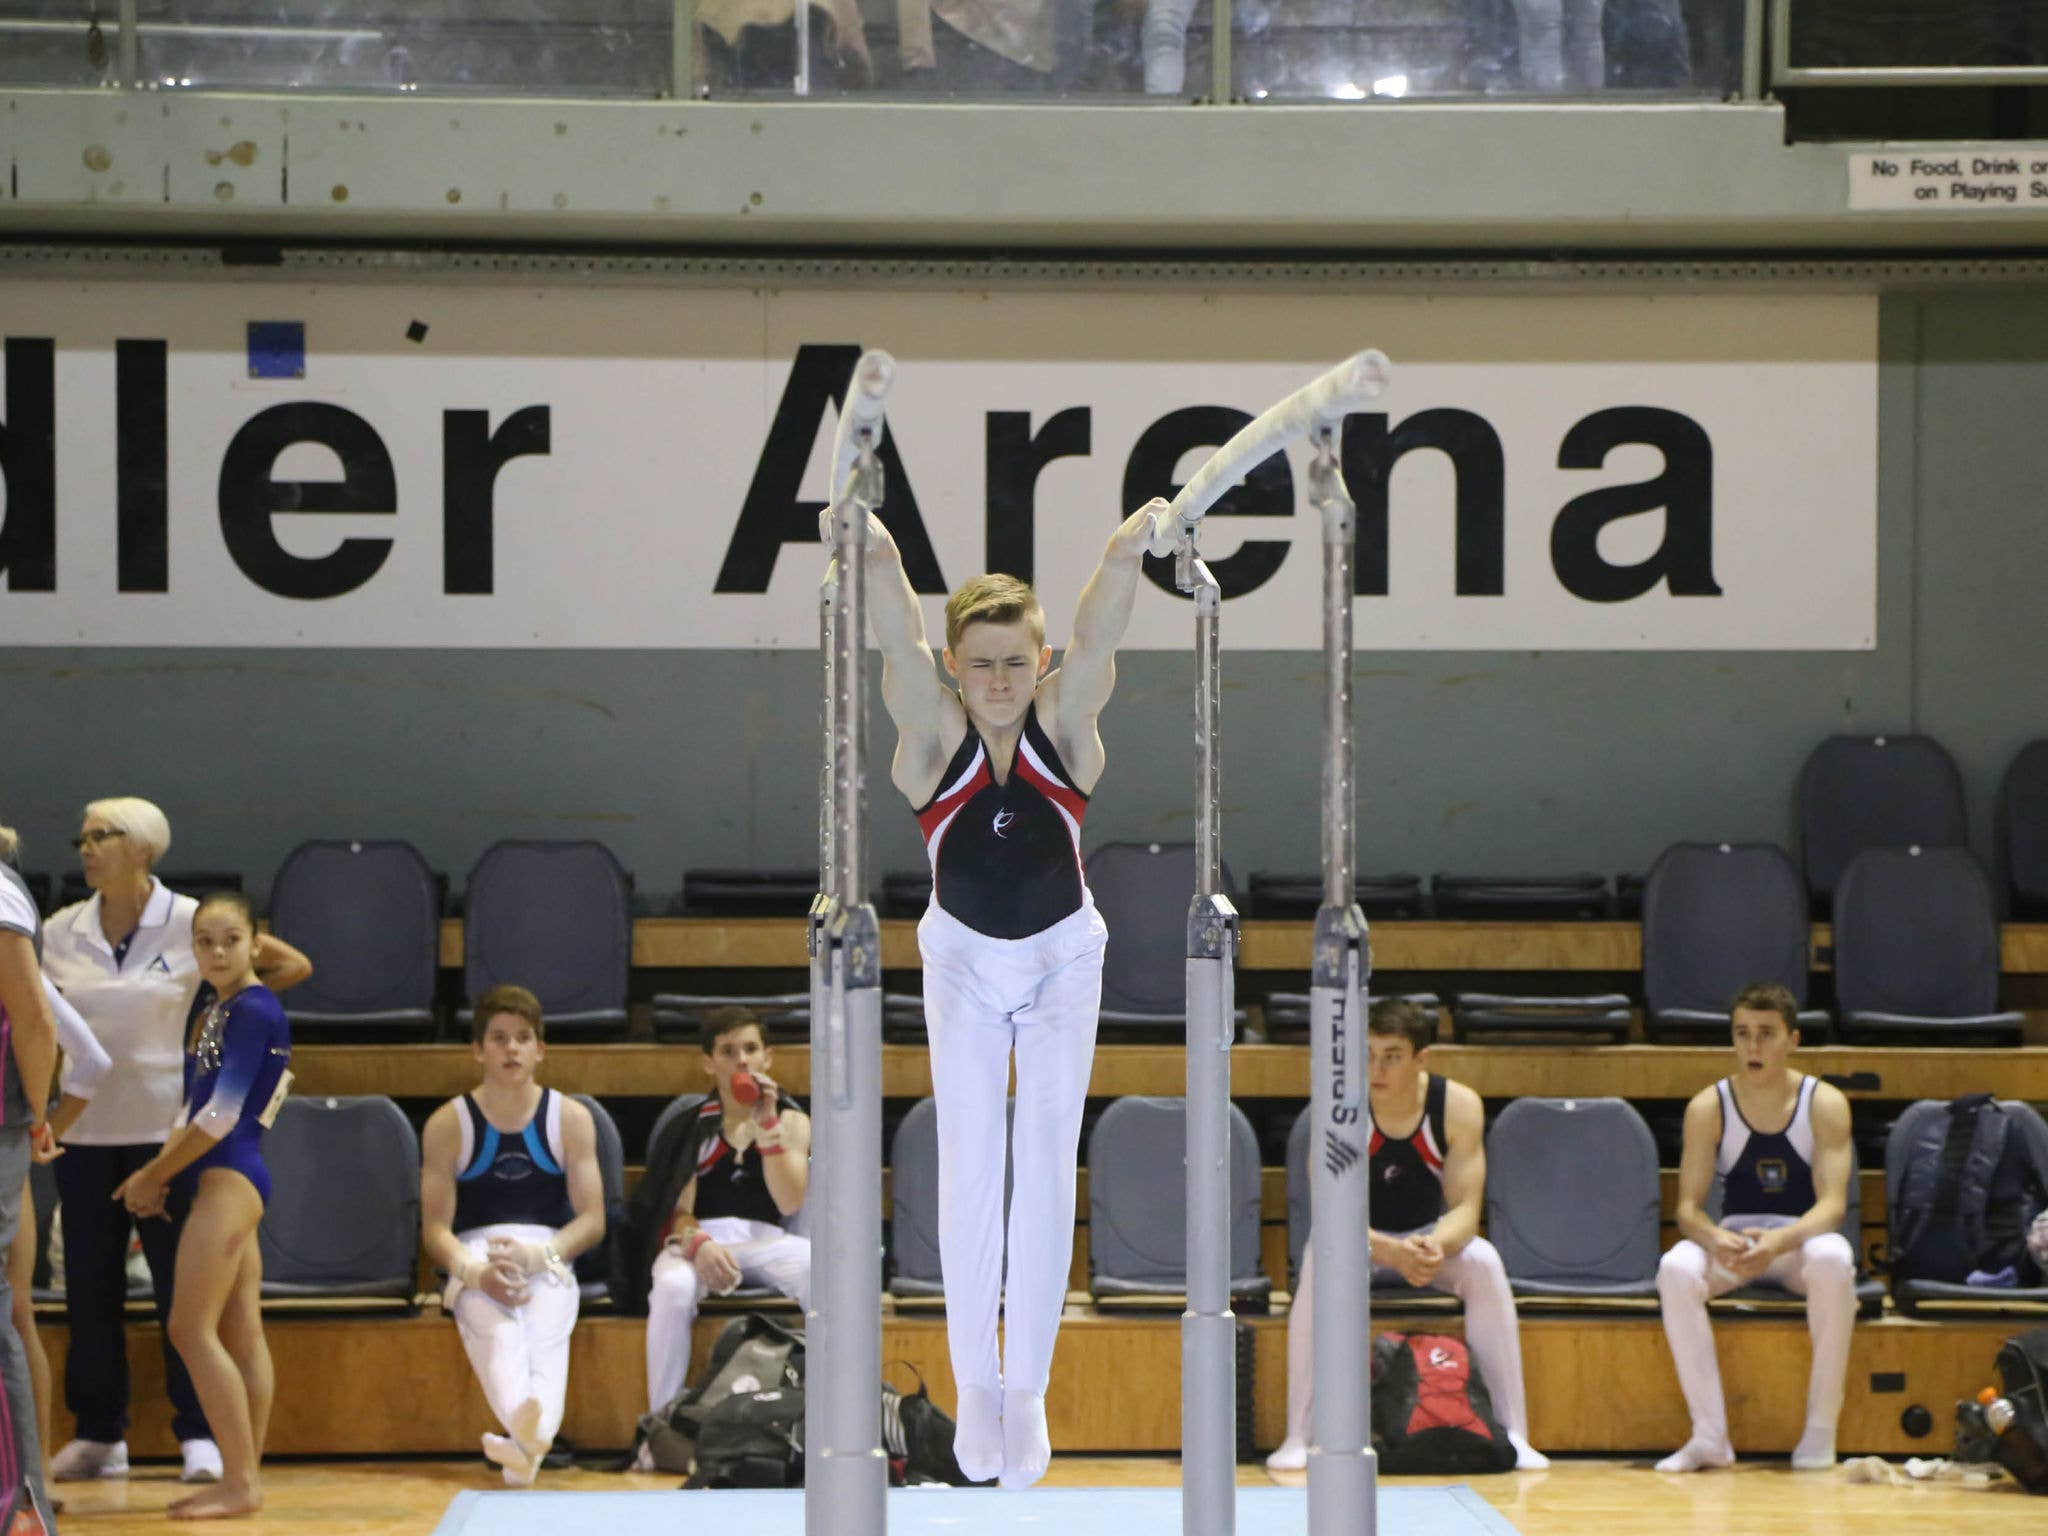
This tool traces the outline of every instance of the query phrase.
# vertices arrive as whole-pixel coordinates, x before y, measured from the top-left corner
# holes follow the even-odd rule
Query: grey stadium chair
[[[1970,851],[1962,848],[1867,849],[1850,863],[1837,887],[1833,938],[1836,1002],[1843,1034],[1848,1040],[1930,1044],[2019,1044],[2025,1014],[1998,1010],[2002,944],[1989,882]]]
[[[1508,1104],[1487,1133],[1486,1234],[1499,1252],[1518,1298],[1654,1298],[1658,1263],[1660,1202],[1658,1158],[1654,1137],[1639,1113],[1622,1098],[1524,1098]]]
[[[2033,1313],[2048,1311],[2048,1286],[2025,1288],[1988,1288],[1921,1279],[1893,1279],[1892,1294],[1898,1309],[1905,1314],[2010,1311]],[[1887,1137],[1885,1167],[1888,1239],[1897,1224],[1895,1219],[1904,1173],[1904,1154],[1926,1117],[1946,1111],[1946,1101],[1925,1098],[1910,1104],[1894,1123]],[[2028,1139],[2037,1167],[2048,1167],[2048,1124],[2028,1102],[2000,1098],[1998,1105],[2016,1117],[2015,1131]]]
[[[1097,1122],[1088,1140],[1091,1289],[1099,1306],[1183,1296],[1186,1288],[1185,1165],[1185,1100],[1178,1097],[1127,1096],[1112,1102]],[[1231,1105],[1231,1292],[1241,1302],[1264,1301],[1272,1286],[1260,1269],[1260,1169],[1255,1135],[1243,1112]]]
[[[279,869],[271,890],[269,920],[273,932],[305,953],[313,963],[313,975],[282,998],[293,1026],[343,1027],[367,1032],[431,1034],[439,955],[440,894],[432,871],[411,844],[402,841],[314,840],[296,846]]]
[[[465,896],[465,984],[471,1001],[493,986],[510,982],[530,988],[539,998],[552,1036],[620,1034],[625,1031],[631,950],[631,891],[628,876],[608,849],[594,841],[504,840],[489,847],[469,872]]]
[[[1677,843],[1663,850],[1644,884],[1641,921],[1646,1034],[1653,1041],[1711,1035],[1717,1042],[1727,1039],[1730,1000],[1751,982],[1785,986],[1800,1007],[1799,1020],[1803,1043],[1822,1044],[1829,1034],[1827,1013],[1806,1008],[1811,970],[1807,893],[1788,856],[1773,843]]]
[[[928,1097],[915,1104],[898,1126],[890,1151],[891,1207],[890,1223],[892,1270],[888,1290],[899,1299],[942,1298],[944,1293],[938,1234],[938,1142],[936,1101]],[[1007,1223],[1015,1166],[1005,1161],[1004,1219]],[[1008,1124],[1014,1127],[1015,1099],[1008,1100]]]
[[[258,1230],[264,1274],[261,1293],[266,1300],[299,1299],[409,1303],[414,1293],[419,1222],[420,1147],[411,1125],[394,1101],[385,1096],[289,1097],[264,1139],[263,1155],[273,1177],[273,1193]]]
[[[625,1201],[623,1141],[614,1119],[599,1101],[588,1094],[574,1093],[567,1096],[584,1106],[592,1115],[604,1202],[608,1211]],[[587,1304],[608,1298],[607,1266],[604,1242],[600,1243],[576,1259],[574,1264],[582,1302]]]
[[[1829,911],[1838,883],[1852,860],[1866,848],[1917,846],[1931,847],[1963,846],[1969,839],[1962,778],[1950,753],[1929,736],[1905,734],[1869,737],[1833,736],[1819,744],[1804,763],[1796,788],[1796,812],[1805,879],[1816,910]]]
[[[1195,853],[1192,842],[1150,843],[1118,842],[1101,845],[1086,858],[1086,880],[1110,933],[1104,960],[1100,1021],[1108,1025],[1181,1025],[1186,1012],[1187,915],[1196,884]],[[1227,869],[1222,880],[1227,893],[1233,890]]]
[[[1288,1213],[1288,1252],[1290,1285],[1298,1285],[1302,1259],[1310,1240],[1312,1225],[1311,1177],[1307,1159],[1310,1109],[1305,1105],[1292,1122],[1286,1150],[1284,1174]],[[1437,1314],[1459,1312],[1463,1305],[1449,1293],[1414,1287],[1397,1275],[1374,1271],[1371,1287],[1371,1306],[1377,1311]],[[1369,1140],[1370,1125],[1363,1132]]]
[[[1843,1220],[1837,1230],[1847,1241],[1856,1260],[1856,1296],[1860,1312],[1873,1317],[1881,1311],[1884,1292],[1883,1282],[1868,1275],[1862,1243],[1862,1207],[1860,1165],[1852,1142],[1850,1151],[1851,1159]],[[1803,1299],[1766,1280],[1742,1286],[1710,1302],[1710,1308],[1727,1311],[1789,1310],[1803,1309]],[[1724,1186],[1720,1175],[1715,1176],[1703,1209],[1709,1220],[1719,1222],[1724,1212]]]
[[[2013,759],[2004,777],[1999,800],[1999,839],[2003,864],[2014,917],[2036,921],[2048,916],[2048,738],[2028,742]]]

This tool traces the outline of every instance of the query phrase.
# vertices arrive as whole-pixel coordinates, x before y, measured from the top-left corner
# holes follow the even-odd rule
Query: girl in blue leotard
[[[219,893],[203,900],[193,918],[193,948],[203,982],[194,1001],[184,1072],[185,1104],[162,1152],[124,1182],[117,1194],[137,1216],[162,1215],[170,1197],[190,1204],[178,1249],[170,1334],[189,1372],[221,1451],[224,1472],[220,1483],[169,1506],[173,1518],[211,1518],[252,1513],[263,1506],[258,1473],[273,1394],[273,1370],[260,1315],[261,1260],[255,1235],[271,1185],[259,1145],[288,1088],[289,1033],[278,998],[254,975],[256,926],[249,902],[238,893]]]

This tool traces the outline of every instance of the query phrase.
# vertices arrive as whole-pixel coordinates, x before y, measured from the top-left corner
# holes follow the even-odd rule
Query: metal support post
[[[1220,845],[1220,585],[1194,551],[1194,535],[1184,532],[1177,554],[1177,583],[1194,596],[1196,618],[1197,888],[1190,904],[1187,929],[1186,1169],[1187,1300],[1182,1339],[1182,1456],[1183,1530],[1190,1536],[1231,1536],[1235,1529],[1236,1393],[1236,1321],[1231,1306],[1231,1190],[1230,1051],[1234,1030],[1234,971],[1237,913],[1222,889]]]
[[[850,486],[831,511],[835,562],[821,595],[821,641],[826,644],[827,813],[820,826],[821,891],[812,908],[813,1169],[825,1175],[809,1201],[815,1213],[813,1304],[807,1316],[807,1358],[805,1523],[807,1536],[881,1536],[886,1529],[887,1458],[881,1444],[880,1358],[881,1206],[881,960],[879,922],[866,896],[862,839],[865,805],[865,554],[867,519],[883,497],[882,473],[874,450],[880,436],[880,401],[893,377],[893,363],[872,370],[864,357],[855,384],[867,393],[858,403],[850,396],[834,458],[835,472],[851,467]]]
[[[1356,510],[1344,483],[1337,453],[1338,427],[1325,423],[1316,433],[1309,499],[1321,516],[1324,546],[1325,718],[1323,781],[1323,898],[1316,921],[1311,978],[1311,1187],[1315,1356],[1334,1367],[1317,1372],[1307,1469],[1310,1536],[1367,1536],[1376,1531],[1376,1457],[1370,1439],[1370,1265],[1364,1003],[1371,962],[1366,921],[1354,898],[1354,747],[1351,699],[1353,563]]]

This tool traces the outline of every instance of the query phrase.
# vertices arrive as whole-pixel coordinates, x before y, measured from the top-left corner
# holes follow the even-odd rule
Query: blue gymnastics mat
[[[454,1497],[434,1536],[673,1536],[682,1531],[743,1531],[748,1536],[803,1536],[803,1493],[799,1490],[746,1490],[575,1492],[570,1491],[465,1491]],[[1059,1488],[1010,1493],[987,1489],[898,1489],[888,1494],[889,1536],[1170,1536],[1181,1529],[1181,1490],[1164,1488]],[[1515,1528],[1469,1486],[1380,1488],[1378,1493],[1381,1536],[1516,1536]],[[1306,1488],[1239,1488],[1236,1527],[1238,1536],[1303,1536],[1307,1528]]]

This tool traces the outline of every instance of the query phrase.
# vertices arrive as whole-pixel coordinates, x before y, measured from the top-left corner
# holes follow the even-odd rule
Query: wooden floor
[[[1469,1481],[1524,1536],[1639,1536],[1654,1526],[1660,1536],[1833,1536],[1852,1529],[1909,1529],[1920,1536],[2039,1536],[2048,1505],[2009,1486],[1985,1489],[1943,1485],[1896,1487],[1846,1484],[1839,1474],[1792,1474],[1782,1460],[1744,1462],[1733,1470],[1685,1477],[1662,1477],[1640,1462],[1561,1460],[1550,1472],[1461,1479],[1401,1479],[1402,1483]],[[463,1462],[429,1461],[278,1465],[265,1474],[269,1506],[261,1516],[233,1527],[256,1536],[427,1536],[457,1491],[499,1487],[495,1470],[479,1459]],[[182,1490],[168,1467],[142,1468],[128,1480],[59,1486],[68,1506],[60,1519],[61,1530],[111,1536],[170,1530],[160,1511]],[[1172,1486],[1178,1479],[1178,1463],[1170,1457],[1124,1459],[1056,1458],[1048,1486]],[[644,1491],[673,1488],[678,1478],[580,1471],[543,1475],[543,1488]],[[1261,1469],[1241,1467],[1240,1486],[1264,1486],[1271,1481]],[[567,1523],[561,1536],[579,1536]]]

